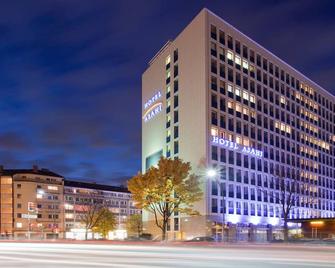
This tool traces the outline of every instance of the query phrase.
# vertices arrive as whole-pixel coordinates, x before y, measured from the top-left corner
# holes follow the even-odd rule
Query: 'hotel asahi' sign
[[[263,152],[259,150],[255,149],[251,147],[241,145],[231,141],[220,138],[216,136],[212,136],[212,144],[218,145],[218,146],[226,148],[230,150],[234,150],[239,151],[245,154],[251,155],[255,157],[262,158],[263,156]]]
[[[144,103],[144,113],[143,118],[144,122],[148,122],[149,121],[162,111],[162,107],[163,105],[161,100],[160,102],[160,100],[162,96],[161,91],[158,91],[157,93]]]

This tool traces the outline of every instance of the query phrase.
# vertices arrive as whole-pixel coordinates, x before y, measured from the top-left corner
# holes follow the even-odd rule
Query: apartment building
[[[135,214],[141,214],[141,210],[135,207],[130,193],[127,188],[104,185],[93,183],[65,180],[64,183],[64,208],[65,226],[66,238],[77,239],[85,239],[85,231],[83,221],[83,213],[86,213],[87,209],[92,205],[99,204],[105,207],[108,207],[110,211],[116,215],[117,222],[117,226],[116,230],[110,233],[109,238],[112,239],[116,238],[119,239],[127,238],[126,223],[129,216]],[[94,238],[94,235],[90,231],[89,238]],[[96,233],[95,237],[100,238]]]
[[[70,180],[66,180],[60,175],[46,169],[39,169],[36,165],[31,169],[5,169],[0,166],[0,238],[31,239],[65,238],[74,239],[85,239],[85,232],[82,219],[83,214],[87,212],[86,208],[89,206],[99,204],[109,208],[111,212],[115,214],[117,219],[117,223],[116,230],[110,234],[109,239],[122,239],[127,236],[126,227],[126,222],[129,216],[133,214],[141,214],[141,210],[136,208],[132,200],[131,193],[125,188]],[[102,238],[97,234],[93,234],[90,232],[88,238]]]
[[[35,165],[32,169],[3,170],[3,167],[0,171],[0,208],[0,232],[2,236],[10,236],[16,238],[29,238],[33,239],[56,238],[62,237],[63,231],[63,177],[46,169],[38,169]]]
[[[299,196],[290,210],[290,219],[308,218],[335,217],[335,157],[334,153],[335,137],[335,97],[330,93],[241,32],[207,9],[203,9],[175,39],[167,42],[150,62],[142,77],[142,171],[144,172],[152,165],[156,164],[160,156],[177,157],[192,164],[193,172],[201,176],[204,199],[195,205],[201,216],[174,215],[169,226],[169,237],[187,239],[195,236],[214,235],[217,231],[217,226],[225,226],[242,239],[252,236],[264,240],[281,228],[283,211],[278,201],[281,181],[297,182],[296,192]],[[160,234],[154,224],[152,215],[146,212],[142,215],[146,225],[153,233]],[[207,176],[209,168],[217,171],[215,176]]]

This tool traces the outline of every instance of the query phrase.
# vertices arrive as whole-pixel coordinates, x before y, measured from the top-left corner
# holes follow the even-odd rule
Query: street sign
[[[22,218],[27,219],[37,219],[37,215],[35,214],[36,215],[32,214],[22,214]]]
[[[32,202],[28,202],[28,211],[34,211],[36,209],[35,205],[36,204]]]

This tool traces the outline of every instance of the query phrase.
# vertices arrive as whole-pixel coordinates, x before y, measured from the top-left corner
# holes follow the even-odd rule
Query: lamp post
[[[212,168],[209,168],[206,173],[207,177],[211,179],[215,179],[216,183],[217,183],[217,187],[218,195],[219,195],[220,183],[220,172]],[[224,235],[225,217],[225,210],[224,212],[225,206],[225,200],[224,191],[222,197],[223,198],[222,203],[222,226],[221,230],[222,234],[222,243],[224,239]]]

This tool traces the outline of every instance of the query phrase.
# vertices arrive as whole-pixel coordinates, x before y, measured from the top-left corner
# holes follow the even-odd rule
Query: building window
[[[179,145],[178,141],[175,141],[174,144],[174,154],[178,154],[179,152]]]
[[[213,197],[212,202],[212,207],[211,205],[212,209],[212,213],[217,213],[218,212],[218,208],[217,199],[214,199]]]
[[[175,50],[174,51],[174,62],[177,62],[179,57],[178,54],[178,49],[177,49]]]

